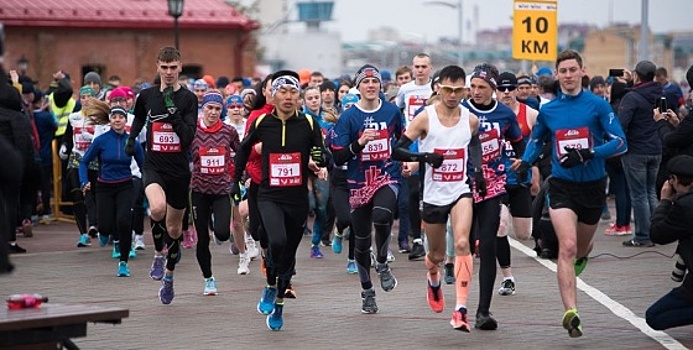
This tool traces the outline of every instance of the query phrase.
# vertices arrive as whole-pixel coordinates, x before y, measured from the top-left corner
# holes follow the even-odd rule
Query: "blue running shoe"
[[[162,303],[167,305],[171,303],[175,295],[173,285],[173,276],[165,276],[162,280],[162,286],[159,290],[159,298]]]
[[[150,269],[150,277],[154,280],[161,280],[164,276],[164,272],[165,258],[162,256],[155,256]]]
[[[278,331],[282,328],[283,324],[283,309],[284,303],[275,303],[273,312],[267,316],[266,320],[266,324],[269,329],[274,331]]]
[[[104,235],[100,233],[98,234],[99,244],[102,248],[103,247],[107,245],[109,241],[109,236]]]
[[[130,277],[130,271],[128,267],[127,262],[121,261],[120,261],[118,266],[117,275],[119,277]]]
[[[113,246],[112,257],[114,259],[119,259],[121,255],[120,252],[119,247],[119,243],[115,242]]]
[[[334,236],[332,243],[332,249],[335,254],[341,254],[343,247],[342,242],[343,244],[343,235],[335,231]]]
[[[210,277],[210,278],[205,279],[204,289],[203,291],[203,295],[208,296],[213,296],[217,294],[218,290],[216,285],[216,281],[214,277]]]
[[[276,287],[267,286],[263,289],[261,298],[257,306],[258,312],[265,315],[269,315],[274,310],[276,295],[277,297],[277,291]]]
[[[129,253],[129,258],[135,258],[137,257],[137,253],[135,248],[131,248],[130,252]]]
[[[323,257],[323,255],[320,249],[317,245],[313,246],[312,247],[310,253],[310,258],[318,259],[322,259]]]
[[[79,239],[77,243],[77,247],[87,247],[91,246],[91,240],[88,234],[82,234]]]
[[[354,260],[348,260],[347,268],[347,272],[350,274],[354,274],[358,273],[358,270]]]

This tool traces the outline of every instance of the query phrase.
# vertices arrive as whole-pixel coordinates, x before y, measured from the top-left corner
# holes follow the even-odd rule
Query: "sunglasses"
[[[508,93],[506,92],[511,92],[516,90],[517,87],[515,86],[499,86],[498,89],[498,91]]]
[[[459,86],[443,85],[439,85],[439,90],[441,93],[448,94],[453,94],[451,93],[457,94],[461,93],[465,90],[464,86]]]

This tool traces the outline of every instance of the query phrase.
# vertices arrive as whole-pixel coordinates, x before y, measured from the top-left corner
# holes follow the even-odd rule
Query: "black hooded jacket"
[[[650,82],[636,85],[624,96],[619,105],[617,113],[628,142],[628,154],[651,155],[661,155],[662,151],[662,146],[653,117],[653,110],[656,106],[656,102],[662,95],[662,90],[660,85],[655,82]]]

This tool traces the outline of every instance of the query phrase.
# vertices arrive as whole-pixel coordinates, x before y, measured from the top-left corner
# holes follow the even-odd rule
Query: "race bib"
[[[407,113],[407,119],[409,123],[415,116],[417,110],[426,104],[427,99],[420,96],[412,95],[413,96],[409,96],[407,103],[408,108]]]
[[[500,144],[499,133],[497,129],[491,129],[484,132],[479,135],[482,151],[482,163],[485,164],[489,163],[492,160],[500,157]]]
[[[581,128],[565,129],[560,129],[555,132],[556,147],[555,148],[559,158],[566,154],[565,147],[579,149],[591,149],[590,134],[588,127],[579,127]]]
[[[88,132],[87,128],[78,127],[74,127],[73,131],[74,135],[75,148],[80,151],[86,151],[92,143],[93,135]],[[92,128],[92,134],[93,132],[93,126]]]
[[[444,160],[441,166],[436,169],[432,169],[432,180],[438,182],[455,182],[460,181],[464,178],[466,159],[465,161],[466,150],[462,147],[457,149],[434,149],[434,153],[440,154],[444,156]]]
[[[378,130],[378,136],[373,140],[367,143],[361,153],[361,161],[379,161],[388,159],[390,156],[390,148],[389,135],[387,130]]]
[[[199,147],[200,165],[200,173],[204,174],[213,175],[220,175],[224,174],[226,169],[225,165],[225,161],[226,149],[222,147]]]
[[[181,151],[181,145],[179,136],[174,131],[172,124],[163,122],[152,122],[152,134],[153,138],[152,143],[151,150],[157,152],[169,153]]]
[[[270,153],[269,156],[270,186],[275,187],[290,187],[302,185],[301,162],[301,155],[298,151],[294,153]]]

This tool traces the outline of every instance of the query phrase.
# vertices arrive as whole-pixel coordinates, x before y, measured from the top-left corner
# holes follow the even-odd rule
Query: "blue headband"
[[[227,106],[241,104],[239,105],[243,105],[243,98],[239,95],[229,95],[231,96],[227,97],[225,105]]]
[[[223,100],[223,96],[218,92],[215,90],[211,90],[207,92],[206,92],[203,97],[202,104],[203,107],[207,104],[211,103],[221,105],[219,106],[224,106]]]

